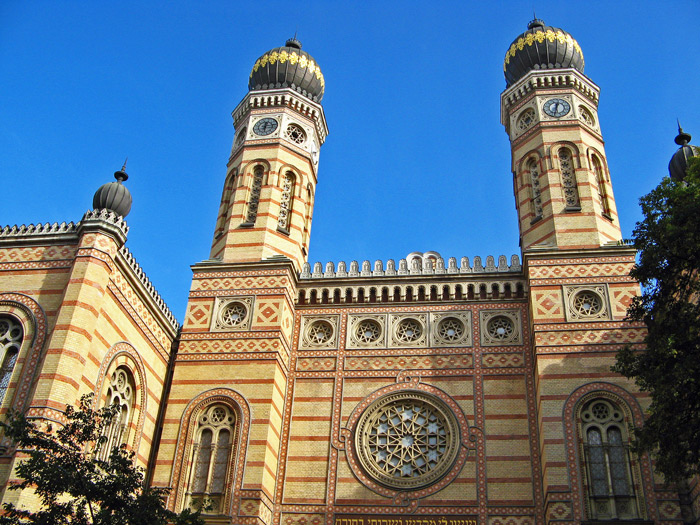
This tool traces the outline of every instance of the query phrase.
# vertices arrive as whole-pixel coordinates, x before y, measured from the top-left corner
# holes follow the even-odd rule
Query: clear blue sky
[[[183,318],[191,276],[189,265],[207,258],[234,131],[230,113],[246,93],[248,75],[255,60],[267,50],[281,45],[295,32],[322,69],[326,80],[325,110],[331,133],[322,150],[309,261],[399,259],[412,251],[435,250],[448,257],[519,253],[508,140],[499,120],[499,97],[505,85],[501,67],[506,49],[536,12],[547,24],[568,30],[583,48],[587,75],[602,88],[599,112],[623,233],[627,238],[640,215],[637,201],[667,173],[668,160],[675,150],[676,116],[700,145],[700,1],[477,2],[193,1],[60,1],[5,0],[0,3],[0,225],[78,220],[91,205],[93,194],[129,156],[127,184],[133,196],[128,245],[176,315]]]

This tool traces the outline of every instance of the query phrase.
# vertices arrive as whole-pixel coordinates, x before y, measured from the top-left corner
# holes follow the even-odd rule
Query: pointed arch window
[[[247,223],[254,224],[257,217],[258,209],[262,186],[264,170],[263,166],[257,164],[253,171],[253,179],[248,204],[247,219]]]
[[[596,520],[608,520],[631,519],[639,517],[639,506],[636,495],[632,464],[628,448],[629,441],[626,429],[625,415],[620,406],[610,400],[597,398],[584,405],[580,413],[581,427],[581,435],[585,472],[586,485],[590,518]]]
[[[99,458],[103,460],[107,460],[113,448],[118,447],[127,441],[128,437],[128,432],[134,407],[135,391],[133,375],[129,369],[125,367],[118,367],[113,373],[110,378],[106,396],[106,405],[113,405],[118,407],[115,415],[109,425],[105,430],[105,434],[106,440],[100,448]]]
[[[527,167],[531,184],[532,210],[534,215],[533,222],[543,217],[543,213],[541,191],[539,180],[539,169],[537,160],[533,159],[528,162]]]
[[[580,210],[580,202],[578,189],[572,155],[571,151],[567,148],[561,148],[558,153],[563,193],[567,210]]]
[[[236,423],[235,413],[228,407],[222,404],[215,404],[204,410],[199,416],[195,433],[195,443],[193,449],[192,468],[189,486],[189,498],[191,507],[200,508],[205,503],[209,503],[212,507],[210,512],[218,513],[223,511],[223,503],[234,441],[234,431]]]
[[[8,390],[23,338],[23,329],[21,324],[13,318],[8,316],[2,316],[0,319],[0,404],[3,401]]]
[[[278,220],[278,229],[288,232],[290,227],[291,216],[293,208],[293,204],[295,183],[295,177],[293,173],[288,170],[283,177],[282,184],[282,193],[280,203],[280,210]]]
[[[592,161],[597,183],[599,199],[603,215],[610,218],[611,214],[606,182],[606,178],[605,171],[600,160],[597,156],[593,156]]]

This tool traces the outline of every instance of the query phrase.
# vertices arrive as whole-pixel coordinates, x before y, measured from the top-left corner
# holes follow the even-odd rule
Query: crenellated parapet
[[[498,261],[492,256],[487,256],[485,266],[480,256],[475,256],[472,265],[467,257],[462,257],[458,267],[456,258],[450,256],[446,266],[443,257],[423,257],[416,253],[405,259],[399,259],[398,269],[393,259],[389,259],[385,265],[383,261],[377,259],[373,264],[368,260],[363,261],[362,266],[356,261],[352,261],[349,266],[343,261],[339,262],[336,268],[333,262],[328,262],[324,265],[320,262],[315,263],[312,270],[310,263],[305,263],[299,279],[323,279],[369,277],[388,277],[440,275],[453,275],[479,273],[519,273],[523,270],[518,255],[512,255],[509,264],[505,255],[498,256]]]
[[[522,266],[517,255],[512,256],[509,265],[506,256],[488,256],[484,265],[480,256],[474,257],[473,263],[466,257],[461,258],[459,267],[456,258],[449,258],[446,265],[443,258],[434,252],[415,252],[399,261],[398,268],[393,260],[372,262],[365,260],[361,265],[353,260],[348,267],[345,262],[323,264],[317,261],[312,269],[308,262],[300,275],[298,305],[376,303],[462,301],[524,298],[526,294],[526,284],[522,271]]]

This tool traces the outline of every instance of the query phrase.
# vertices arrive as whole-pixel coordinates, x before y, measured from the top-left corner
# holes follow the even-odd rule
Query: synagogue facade
[[[130,201],[124,168],[96,192],[93,208],[77,223],[5,227],[0,232],[0,413],[21,409],[33,417],[60,422],[62,409],[92,391],[97,406],[113,403],[122,407],[107,436],[111,445],[127,444],[152,485],[172,487],[167,506],[177,511],[208,502],[207,523],[261,525],[523,525],[539,523],[696,523],[700,487],[679,494],[654,474],[650,458],[630,452],[631,429],[641,425],[648,400],[632,382],[611,372],[617,350],[626,344],[642,349],[644,326],[625,321],[627,307],[640,288],[628,275],[635,262],[635,250],[623,243],[598,115],[599,87],[584,74],[584,53],[570,34],[535,19],[507,50],[504,65],[507,88],[501,95],[501,120],[510,139],[512,178],[522,256],[446,259],[436,252],[415,252],[400,260],[308,264],[316,183],[333,175],[318,173],[319,155],[328,133],[322,102],[325,83],[320,67],[295,38],[257,58],[249,77],[249,91],[232,113],[235,130],[210,255],[195,265],[185,318],[181,326],[126,247]],[[6,487],[18,458],[11,443],[1,442],[0,475]],[[3,500],[32,504],[30,491],[4,491]]]

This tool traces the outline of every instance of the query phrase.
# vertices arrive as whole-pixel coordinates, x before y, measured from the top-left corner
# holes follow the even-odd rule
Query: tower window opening
[[[442,295],[442,300],[446,301],[450,300],[450,291],[449,286],[445,285],[443,286]]]
[[[294,180],[294,174],[288,170],[283,177],[282,186],[282,191],[280,203],[280,208],[278,220],[278,229],[285,231],[289,231],[290,225],[291,215],[293,208]]]
[[[563,193],[566,208],[570,210],[580,210],[580,202],[578,188],[573,163],[572,154],[568,148],[561,148],[558,153]]]
[[[597,183],[599,201],[601,206],[602,214],[610,219],[610,206],[607,192],[605,171],[600,160],[597,156],[593,156],[592,161]]]
[[[247,223],[254,224],[257,217],[258,209],[262,186],[264,170],[262,166],[259,165],[254,168],[253,175],[253,179],[248,204]]]
[[[389,298],[389,291],[387,287],[383,287],[381,291],[381,302],[384,303],[388,302]]]
[[[341,290],[339,289],[335,289],[334,292],[333,297],[333,301],[335,304],[339,304],[341,301]]]
[[[528,170],[530,178],[532,203],[533,221],[540,219],[543,215],[541,191],[539,180],[539,169],[536,160],[532,159],[528,164]]]

